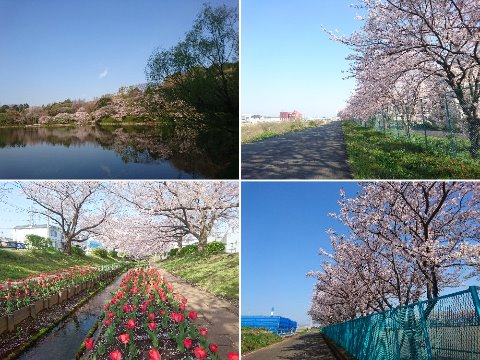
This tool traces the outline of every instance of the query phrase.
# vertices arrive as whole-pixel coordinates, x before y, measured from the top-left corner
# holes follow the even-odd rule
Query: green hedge
[[[188,245],[183,247],[177,252],[177,256],[184,257],[182,256],[197,254],[198,252],[198,245],[196,244],[192,244],[194,245]]]
[[[98,256],[102,258],[107,258],[108,256],[108,251],[106,249],[100,248],[96,248],[92,250],[92,252],[93,254]]]
[[[213,242],[207,243],[205,250],[206,253],[210,255],[211,254],[216,254],[225,252],[225,244],[222,242],[215,241]]]
[[[71,254],[74,255],[81,256],[85,256],[85,251],[80,247],[75,246],[71,248]]]

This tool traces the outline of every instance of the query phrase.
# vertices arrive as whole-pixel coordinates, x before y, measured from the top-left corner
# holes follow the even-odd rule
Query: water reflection
[[[127,178],[223,178],[229,160],[216,156],[211,157],[212,151],[202,146],[199,140],[202,134],[193,128],[180,128],[172,125],[158,126],[133,126],[52,127],[0,128],[0,178]]]

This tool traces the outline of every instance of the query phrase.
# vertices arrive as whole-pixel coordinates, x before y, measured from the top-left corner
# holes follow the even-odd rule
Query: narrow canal
[[[65,320],[59,324],[48,334],[37,342],[38,343],[25,352],[16,359],[27,360],[32,360],[73,359],[75,355],[89,331],[103,310],[105,302],[110,300],[112,291],[118,289],[124,274],[121,274],[114,282],[107,286],[104,290],[97,294]]]

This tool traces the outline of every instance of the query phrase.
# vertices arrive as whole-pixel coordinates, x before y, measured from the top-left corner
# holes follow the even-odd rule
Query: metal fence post
[[[420,100],[421,110],[424,133],[425,143],[426,149],[428,146],[427,135],[427,131],[426,127],[424,111],[423,103],[423,99],[421,98]]]
[[[472,297],[475,308],[475,311],[478,319],[480,322],[480,302],[478,292],[476,286],[471,286],[469,287]]]
[[[432,360],[433,359],[432,354],[430,341],[427,328],[425,314],[423,308],[423,303],[421,302],[417,305],[419,308],[420,314],[422,327],[423,333],[425,340],[425,345],[427,354],[427,358],[428,360]]]
[[[451,154],[454,155],[455,153],[455,148],[453,131],[449,109],[448,102],[448,93],[445,93],[445,108],[447,121],[448,125],[448,129],[450,134],[451,148]]]
[[[400,330],[398,325],[400,322],[398,311],[398,308],[393,308],[392,317],[392,321],[393,329],[395,332],[395,338],[396,344],[395,342],[396,359],[400,359],[400,349],[399,330]]]

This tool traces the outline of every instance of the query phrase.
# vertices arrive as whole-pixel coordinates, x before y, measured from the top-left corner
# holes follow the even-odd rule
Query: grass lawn
[[[284,339],[280,336],[272,333],[267,330],[259,328],[241,328],[241,348],[242,354],[245,354],[281,341]]]
[[[193,284],[216,295],[230,300],[234,300],[238,301],[239,295],[239,254],[216,254],[208,257],[201,255],[188,255],[184,257],[172,257],[158,264],[163,268]]]
[[[61,269],[77,266],[104,265],[113,263],[118,261],[109,257],[105,259],[92,255],[86,255],[82,257],[73,255],[71,256],[66,256],[62,253],[54,251],[12,250],[0,249],[0,282],[4,281],[8,278],[15,279],[21,278],[42,272],[50,272]]]
[[[323,121],[281,121],[279,122],[262,122],[254,124],[248,124],[242,125],[241,130],[242,144],[249,143],[284,134],[303,130],[319,126],[326,123]]]
[[[412,136],[410,140],[395,137],[373,129],[357,126],[350,123],[344,123],[343,125],[349,161],[355,179],[471,179],[480,178],[480,161],[471,159],[464,143],[458,143],[459,148],[458,155],[454,156],[448,155],[449,139],[443,138],[428,137],[428,147],[425,147],[423,136],[419,135]]]

